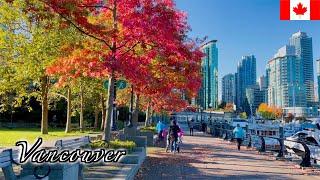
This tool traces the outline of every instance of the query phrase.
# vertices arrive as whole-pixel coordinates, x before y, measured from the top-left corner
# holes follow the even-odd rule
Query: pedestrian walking
[[[194,122],[194,121],[192,118],[191,121],[189,123],[190,136],[193,136]]]
[[[203,132],[205,133],[207,128],[207,124],[204,122],[202,122],[201,126],[203,127],[201,127]]]
[[[235,139],[236,137],[237,142],[237,146],[239,151],[240,151],[240,147],[242,142],[244,138],[245,133],[243,129],[242,128],[241,126],[240,128],[240,123],[239,125],[238,123],[236,128],[234,128],[233,132]]]
[[[181,149],[181,147],[180,147],[182,143],[182,138],[184,134],[184,132],[182,128],[177,124],[179,128],[178,136],[177,143],[177,147],[176,148],[178,152],[179,153]]]
[[[171,123],[169,130],[170,142],[170,144],[171,152],[175,153],[177,149],[178,134],[180,131],[180,129],[175,120],[174,119]]]
[[[160,142],[164,137],[162,135],[165,128],[165,125],[160,121],[159,121],[156,126],[157,134],[158,132],[158,138]]]

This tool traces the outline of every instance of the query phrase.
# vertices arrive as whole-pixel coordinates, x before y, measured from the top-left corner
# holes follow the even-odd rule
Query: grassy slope
[[[63,129],[49,129],[49,134],[47,135],[41,135],[40,130],[41,129],[35,128],[13,128],[15,129],[0,128],[0,147],[4,147],[15,146],[15,142],[19,140],[26,140],[30,143],[33,143],[38,137],[42,137],[45,141],[50,140],[54,140],[59,139],[63,137],[82,136],[83,136],[89,133],[88,132],[80,133],[79,131],[66,134]]]

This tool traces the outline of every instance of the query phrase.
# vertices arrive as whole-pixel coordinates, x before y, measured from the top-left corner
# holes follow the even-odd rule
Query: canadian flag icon
[[[320,0],[280,0],[280,19],[283,20],[320,20]]]

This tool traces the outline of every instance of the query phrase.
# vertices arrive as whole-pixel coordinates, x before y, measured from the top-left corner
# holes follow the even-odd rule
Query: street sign
[[[124,80],[118,80],[117,83],[117,88],[120,89],[125,89],[127,85],[127,82]]]
[[[127,82],[124,80],[117,80],[119,81],[115,82],[116,87],[121,90],[126,88],[127,86]],[[109,86],[109,80],[105,80],[103,83],[103,87],[108,90]]]

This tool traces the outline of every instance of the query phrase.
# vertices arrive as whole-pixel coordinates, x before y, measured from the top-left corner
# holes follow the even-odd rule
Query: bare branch
[[[122,48],[123,47],[127,45],[128,41],[125,42],[121,45],[116,48],[117,50]]]
[[[122,56],[126,54],[135,48],[140,42],[138,42],[136,43],[126,51],[120,55]]]
[[[112,48],[108,43],[107,41],[101,38],[95,36],[87,32],[78,26],[72,21],[70,20],[60,13],[58,13],[60,16],[68,22],[72,24],[76,29],[87,36],[102,42],[107,45],[110,50]]]
[[[53,92],[48,93],[54,95],[55,95],[59,97],[64,98],[65,100],[69,99],[67,97],[61,94]]]

